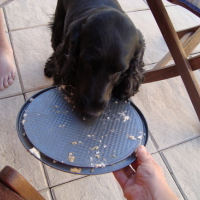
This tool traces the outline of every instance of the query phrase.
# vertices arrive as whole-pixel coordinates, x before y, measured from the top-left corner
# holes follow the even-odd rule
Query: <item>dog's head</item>
[[[102,9],[94,12],[87,17],[84,17],[72,23],[64,41],[60,48],[61,55],[60,60],[62,63],[61,69],[59,69],[58,76],[59,81],[62,80],[62,84],[71,84],[76,87],[75,94],[75,101],[78,108],[84,113],[90,116],[99,116],[107,105],[110,99],[112,94],[121,99],[127,99],[138,91],[139,86],[143,80],[143,63],[142,59],[144,50],[144,42],[141,34],[135,27],[127,15],[116,10]]]

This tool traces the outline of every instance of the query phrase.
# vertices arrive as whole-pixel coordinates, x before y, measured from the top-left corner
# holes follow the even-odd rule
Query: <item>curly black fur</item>
[[[46,77],[54,77],[54,85],[70,85],[75,87],[75,101],[77,106],[82,112],[92,116],[98,116],[103,110],[109,102],[111,95],[121,99],[127,99],[136,93],[144,78],[143,61],[143,57],[145,46],[143,36],[124,12],[116,0],[58,0],[57,6],[53,23],[51,25],[52,33],[52,37],[51,41],[54,52],[47,61],[44,69]]]

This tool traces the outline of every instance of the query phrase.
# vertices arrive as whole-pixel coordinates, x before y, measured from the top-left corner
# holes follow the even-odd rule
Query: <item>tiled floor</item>
[[[20,108],[26,100],[39,90],[47,87],[52,84],[52,80],[46,78],[43,74],[43,68],[46,60],[52,52],[50,41],[50,31],[48,28],[48,24],[54,12],[56,4],[56,0],[17,0],[4,7],[5,19],[9,38],[13,48],[15,57],[15,61],[18,72],[17,78],[12,86],[0,93],[0,170],[6,165],[10,165],[17,170],[48,200],[77,200],[81,199],[90,200],[119,200],[124,199],[120,188],[112,174],[85,177],[87,176],[73,175],[56,170],[41,163],[29,154],[20,142],[15,129],[16,118]],[[163,168],[167,181],[170,186],[180,199],[196,200],[200,199],[200,192],[199,188],[200,182],[200,125],[185,89],[179,77],[176,78],[149,84],[145,84],[140,88],[140,92],[132,98],[134,102],[140,109],[146,117],[151,133],[147,148],[152,153],[154,158]],[[119,2],[130,17],[143,34],[146,41],[146,49],[144,59],[146,66],[155,65],[167,51],[166,45],[145,0],[120,0]],[[200,24],[200,19],[183,9],[164,1],[166,7],[177,30],[183,29]],[[200,46],[198,46],[193,53],[200,53]],[[200,73],[196,72],[197,79],[200,81]]]

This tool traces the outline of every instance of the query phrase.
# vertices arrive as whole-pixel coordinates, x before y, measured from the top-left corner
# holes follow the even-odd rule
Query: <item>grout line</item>
[[[52,193],[52,198],[53,200],[57,200],[56,196],[53,190],[50,189]]]
[[[2,100],[14,97],[19,96],[24,94],[22,93],[18,93],[16,94],[12,94],[14,95],[7,96],[0,98],[0,100]]]
[[[35,28],[45,26],[49,26],[49,24],[39,24],[41,25],[36,25],[28,27],[21,28],[11,29],[9,30],[12,32],[26,29]]]
[[[130,11],[125,12],[127,15],[129,13],[140,12],[149,10],[149,8],[143,8],[145,9],[141,9]]]
[[[47,182],[48,188],[50,192],[50,194],[52,198],[53,199],[54,199],[53,196],[50,184],[50,180],[46,169],[45,164],[42,163],[43,168],[45,177]]]
[[[8,23],[7,16],[5,9],[3,7],[3,9],[5,20],[7,27],[10,41],[13,52],[13,55],[16,66],[17,74],[18,72],[19,82],[21,87],[22,93],[24,90],[24,85],[23,87],[22,77],[20,72],[19,67],[16,56],[13,44],[12,36],[10,32],[10,28]]]
[[[150,130],[149,128],[149,134],[153,144],[155,146],[156,150],[157,152],[159,148],[159,147],[151,131]]]
[[[165,156],[161,151],[160,153],[159,153],[162,159],[170,174],[178,188],[181,194],[184,199],[184,200],[188,200],[188,199],[182,188],[177,179],[174,173],[173,172],[172,168],[171,168],[169,163]]]
[[[24,93],[34,92],[40,90],[46,89],[46,88],[54,86],[53,85],[53,83],[49,84],[41,86],[40,86],[30,89],[25,90]]]
[[[54,189],[55,188],[66,184],[69,183],[80,180],[81,179],[86,178],[90,176],[94,176],[92,175],[85,175],[84,177],[76,178],[78,179],[71,180],[67,182],[62,183],[52,186],[50,186],[50,189]]]
[[[191,141],[196,139],[199,138],[200,138],[200,136],[195,136],[195,137],[188,139],[178,143],[170,145],[170,146],[163,148],[158,150],[158,152],[161,152],[169,149],[180,145],[183,144],[184,144]]]
[[[1,100],[14,97],[22,95],[24,95],[26,102],[28,99],[26,95],[28,93],[33,92],[37,92],[39,89],[39,91],[47,88],[52,86],[52,84],[50,85],[48,85],[35,88],[22,92],[21,92],[14,94],[2,97],[0,97],[0,101]]]

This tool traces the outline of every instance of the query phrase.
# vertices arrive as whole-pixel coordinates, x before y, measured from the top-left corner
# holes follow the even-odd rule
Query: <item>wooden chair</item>
[[[15,170],[12,168],[8,166],[7,166],[3,168],[3,169],[0,173],[0,200],[45,200],[33,187],[28,181]]]
[[[187,58],[192,52],[196,46],[200,43],[200,26],[195,27],[185,30],[177,32],[175,30],[163,3],[162,0],[147,0],[148,4],[153,15],[156,21],[165,40],[170,52],[155,66],[152,70],[146,71],[145,79],[144,83],[148,83],[152,82],[166,79],[178,76],[180,75],[188,93],[190,97],[192,103],[200,121],[200,88],[194,75],[193,71],[199,69],[200,69],[200,56],[197,56],[190,59]],[[187,9],[200,18],[200,10],[194,6],[189,6],[190,4],[181,3],[186,0],[167,0],[173,3],[179,5]],[[165,67],[166,63],[170,60],[171,56],[173,57],[175,64],[167,67]]]

